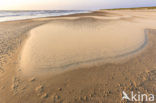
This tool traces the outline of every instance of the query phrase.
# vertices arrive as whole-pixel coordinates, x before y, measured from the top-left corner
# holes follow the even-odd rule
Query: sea
[[[22,11],[0,11],[0,22],[9,21],[21,20],[28,19],[37,18],[44,17],[59,16],[73,14],[82,13],[86,13],[90,11],[88,10],[31,10],[27,11],[26,10]]]

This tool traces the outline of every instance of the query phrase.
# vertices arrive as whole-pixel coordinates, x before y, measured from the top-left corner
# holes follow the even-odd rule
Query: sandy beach
[[[42,18],[5,22],[0,22],[0,103],[127,103],[127,101],[122,100],[122,91],[130,92],[130,91],[146,93],[147,94],[155,94],[156,86],[156,24],[155,20],[156,16],[156,9],[137,9],[135,10],[100,10],[89,13],[75,14],[64,16]]]

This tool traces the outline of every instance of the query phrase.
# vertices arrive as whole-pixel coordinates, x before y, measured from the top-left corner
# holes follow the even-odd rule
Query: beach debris
[[[121,87],[121,84],[119,82],[118,86]]]
[[[40,93],[43,92],[44,88],[42,85],[39,85],[38,88],[37,86],[35,90]]]
[[[55,95],[54,99],[55,98],[56,99],[60,99],[61,97],[59,95]]]
[[[59,91],[62,91],[62,88],[58,88]]]
[[[34,82],[36,79],[37,78],[33,77],[29,79],[30,82]]]
[[[48,98],[48,94],[47,93],[43,93],[45,94],[41,95],[41,98],[46,99],[44,98]]]

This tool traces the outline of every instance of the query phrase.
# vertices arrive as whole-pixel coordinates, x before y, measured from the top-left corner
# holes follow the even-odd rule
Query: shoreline
[[[3,21],[3,18],[1,18],[2,20],[0,20],[0,24],[1,22],[12,22],[12,21],[33,20],[33,19],[41,19],[41,18],[53,18],[53,17],[69,16],[69,15],[74,15],[74,14],[83,14],[83,13],[89,13],[95,11],[95,10],[92,10],[92,11],[91,10],[81,10],[81,12],[78,12],[78,11],[80,11],[80,10],[74,10],[75,11],[75,13],[68,12],[68,14],[63,14],[64,13],[57,15],[54,13],[55,15],[44,16],[44,15],[43,16],[34,17],[32,16],[32,17],[28,17],[26,18],[26,17],[24,17],[16,20],[16,19],[12,20],[9,17],[8,20],[5,20]],[[53,10],[44,10],[44,11],[53,11]],[[27,10],[23,12],[26,12],[27,11],[27,12],[30,12],[31,10],[30,11],[28,10],[28,11]],[[43,11],[43,10],[37,10],[39,12],[39,11]],[[68,10],[68,11],[73,11],[73,10]],[[14,12],[14,11],[9,11],[9,12]],[[31,15],[28,15],[28,16],[31,16]],[[62,11],[62,10],[59,10]],[[67,11],[67,10],[64,10]],[[6,12],[6,11],[3,11]],[[22,11],[19,11],[22,12]],[[45,15],[46,15],[46,12]],[[20,16],[17,16],[20,17]],[[34,10],[35,11],[35,10]],[[7,12],[8,12],[8,11]],[[76,11],[77,11],[77,12]],[[22,15],[21,15],[22,16]],[[15,18],[15,17],[14,18]],[[10,19],[10,20],[9,19]]]
[[[156,74],[155,76],[156,66],[155,62],[156,52],[156,47],[155,49],[156,41],[155,36],[156,30],[150,28],[147,35],[145,30],[145,40],[144,43],[147,43],[147,45],[141,45],[141,51],[136,51],[133,55],[129,55],[126,59],[121,60],[115,63],[109,63],[91,66],[77,67],[77,69],[67,71],[62,73],[58,75],[52,75],[51,73],[47,73],[47,75],[43,75],[23,76],[22,70],[18,67],[18,63],[20,59],[19,56],[21,49],[27,40],[29,36],[27,32],[40,25],[46,24],[52,21],[59,20],[68,20],[68,17],[77,17],[82,19],[74,20],[75,24],[79,21],[87,25],[88,21],[94,24],[97,22],[95,18],[89,20],[85,18],[85,16],[96,15],[92,13],[88,14],[90,15],[86,14],[80,14],[65,16],[66,18],[57,17],[47,18],[39,18],[35,19],[25,20],[6,22],[0,23],[0,28],[4,31],[0,34],[7,35],[0,40],[4,39],[3,42],[4,46],[1,46],[3,50],[10,48],[11,44],[12,45],[16,46],[3,53],[1,60],[5,58],[5,55],[10,55],[6,59],[4,63],[4,71],[0,73],[0,92],[1,90],[0,96],[0,100],[3,103],[7,103],[11,100],[14,103],[22,102],[23,103],[29,102],[30,103],[37,103],[41,102],[48,103],[52,102],[53,103],[65,102],[66,103],[70,102],[75,103],[92,103],[101,102],[114,103],[114,99],[116,103],[122,102],[121,99],[122,94],[121,94],[123,90],[127,91],[132,91],[136,92],[139,91],[145,93],[154,93],[155,88],[155,80]],[[107,14],[99,14],[106,11],[102,11],[97,13],[101,16],[106,15],[111,16],[117,11],[112,11]],[[127,21],[132,18],[126,18]],[[11,51],[15,49],[15,53]],[[8,41],[5,39],[9,37]],[[122,14],[122,10],[119,14]]]

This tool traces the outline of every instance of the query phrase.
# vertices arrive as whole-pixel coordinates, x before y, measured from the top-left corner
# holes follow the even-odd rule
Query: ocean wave
[[[54,16],[68,15],[70,14],[83,13],[90,12],[87,10],[35,10],[37,11],[33,10],[31,11],[0,11],[0,22],[8,21],[21,20],[35,18],[43,17]]]

